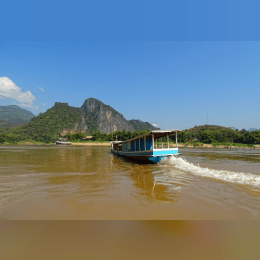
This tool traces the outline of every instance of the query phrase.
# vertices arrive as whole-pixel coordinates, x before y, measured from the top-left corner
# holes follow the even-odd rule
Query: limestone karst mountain
[[[139,120],[126,120],[124,116],[110,106],[94,98],[90,98],[85,100],[85,101],[81,107],[74,107],[70,106],[66,103],[56,102],[54,106],[49,109],[44,113],[42,113],[35,117],[31,118],[30,122],[18,127],[12,128],[12,132],[10,129],[10,134],[19,135],[21,139],[28,139],[29,136],[33,140],[46,141],[51,140],[55,137],[66,135],[68,133],[82,132],[87,134],[91,134],[97,131],[103,133],[107,133],[124,130],[133,132],[136,130],[152,130],[159,129],[146,122],[143,122]]]

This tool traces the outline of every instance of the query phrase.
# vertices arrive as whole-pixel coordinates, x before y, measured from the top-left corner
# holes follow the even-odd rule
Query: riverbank
[[[82,143],[78,142],[76,143],[72,142],[71,145],[76,146],[111,146],[110,142],[86,142]]]
[[[236,144],[237,145],[220,145],[204,144],[201,143],[197,144],[178,144],[179,149],[180,147],[195,148],[227,148],[232,149],[232,148],[249,149],[260,149],[260,145],[256,145],[248,146],[242,145],[244,146],[240,145]]]
[[[179,143],[178,146],[180,148],[226,148],[231,149],[235,148],[244,149],[260,149],[260,145],[249,145],[241,144],[229,145],[225,144],[219,145],[206,144],[198,143]],[[88,141],[90,142],[72,142],[71,145],[74,146],[111,146],[110,141],[102,142]],[[22,145],[20,146],[27,145],[42,145],[46,146],[57,145],[54,143],[50,143],[48,144],[35,141],[36,142],[32,142],[20,141],[22,142],[14,143],[8,143],[0,144],[0,146],[3,145]],[[176,145],[174,144],[170,144],[170,147],[176,147]],[[165,142],[163,145],[164,148],[168,146]],[[160,147],[159,143],[158,145],[158,149]]]
[[[56,143],[48,143],[50,144],[34,141],[36,142],[32,142],[20,141],[22,142],[14,143],[8,143],[6,142],[3,144],[0,143],[0,146],[11,145],[19,145],[23,146],[30,145],[28,146],[37,145],[50,146],[55,145],[56,147]],[[72,142],[71,145],[74,146],[109,146],[111,145],[110,142]],[[61,146],[69,146],[67,145],[58,145]]]

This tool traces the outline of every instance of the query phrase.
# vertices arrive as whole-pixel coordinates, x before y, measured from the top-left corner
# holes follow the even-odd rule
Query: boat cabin
[[[111,151],[119,155],[125,156],[138,157],[142,156],[151,157],[162,156],[160,157],[176,154],[178,154],[177,133],[182,131],[180,130],[154,130],[149,133],[124,141],[115,141],[111,142]],[[170,147],[169,138],[170,135],[176,135],[176,142],[173,147]],[[163,138],[167,136],[167,143],[163,145]]]

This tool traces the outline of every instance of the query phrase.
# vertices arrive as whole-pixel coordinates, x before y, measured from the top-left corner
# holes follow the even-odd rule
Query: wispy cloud
[[[39,106],[33,106],[29,104],[23,103],[22,102],[19,106],[32,109],[33,110],[38,110],[39,108]]]
[[[41,87],[37,87],[42,91],[43,91],[45,90]]]
[[[0,77],[0,98],[3,99],[13,99],[19,102],[20,102],[20,106],[21,106],[34,109],[38,109],[37,106],[33,106],[33,103],[36,99],[32,93],[30,91],[22,92],[20,87],[17,86],[12,80],[7,77]]]
[[[155,127],[158,127],[160,125],[158,124],[151,124]]]
[[[44,104],[43,102],[42,106],[46,106],[45,102]]]

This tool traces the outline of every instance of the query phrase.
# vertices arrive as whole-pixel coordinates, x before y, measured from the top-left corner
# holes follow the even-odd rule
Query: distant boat
[[[56,140],[56,145],[60,144],[61,145],[71,145],[71,142],[57,141]]]
[[[178,150],[177,133],[182,131],[180,130],[155,130],[144,135],[140,136],[124,141],[111,141],[111,152],[118,155],[123,156],[141,161],[145,161],[152,162],[156,163],[169,156],[178,155]],[[169,147],[169,136],[174,134],[176,135],[176,147],[172,148]],[[167,137],[167,143],[166,147],[163,147],[162,137]],[[162,142],[158,145],[158,138]]]

